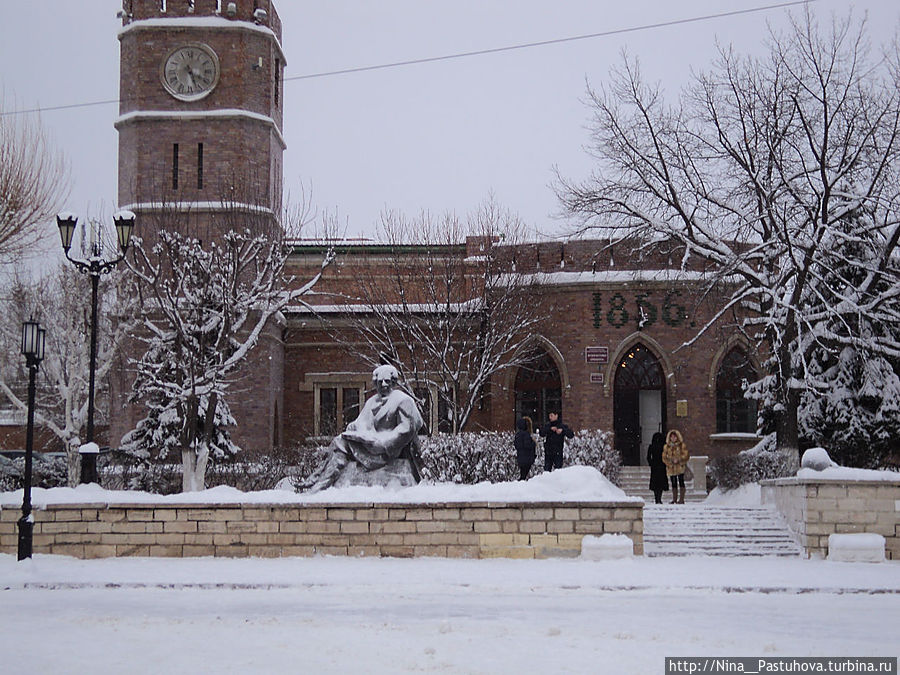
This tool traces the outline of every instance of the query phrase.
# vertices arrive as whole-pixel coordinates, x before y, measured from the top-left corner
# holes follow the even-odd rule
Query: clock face
[[[183,101],[196,101],[208,95],[217,84],[219,77],[219,63],[215,53],[209,46],[199,43],[192,43],[175,48],[167,54],[161,65],[160,75],[163,86],[174,97]]]

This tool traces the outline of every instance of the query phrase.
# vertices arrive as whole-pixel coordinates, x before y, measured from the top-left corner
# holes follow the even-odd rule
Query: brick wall
[[[784,478],[762,482],[762,498],[764,504],[773,504],[784,517],[809,556],[826,557],[828,552],[828,535],[833,534],[856,533],[871,533],[884,535],[886,542],[886,558],[900,561],[900,478],[895,481],[863,481],[845,482],[818,480],[803,478]]]
[[[89,558],[133,556],[183,557],[196,556],[237,557],[270,557],[328,555],[408,557],[430,556],[472,558],[542,558],[579,556],[584,535],[625,534],[633,541],[635,554],[643,555],[642,502],[547,503],[356,504],[198,505],[156,504],[62,504],[34,510],[34,552]],[[0,553],[14,553],[17,545],[16,522],[21,512],[16,506],[0,506]]]

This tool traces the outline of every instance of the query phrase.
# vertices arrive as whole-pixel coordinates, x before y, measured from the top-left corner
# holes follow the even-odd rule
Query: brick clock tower
[[[273,3],[266,0],[124,0],[120,41],[120,115],[115,125],[119,134],[118,207],[135,211],[145,242],[157,228],[176,229],[205,241],[232,229],[272,228],[280,222],[282,187],[282,155],[286,146],[282,134],[283,108],[282,84],[285,59],[281,46],[281,24]]]
[[[175,230],[206,242],[214,240],[230,230],[276,233],[281,226],[283,135],[283,72],[286,62],[281,45],[281,22],[271,0],[123,0],[120,40],[120,114],[115,124],[119,137],[118,162],[118,206],[136,213],[138,235],[149,244],[160,229]],[[260,339],[233,388],[237,399],[230,401],[238,426],[232,433],[235,440],[243,449],[268,450],[281,442],[284,353],[281,326],[272,325]],[[125,363],[110,380],[112,402],[121,411],[112,417],[109,442],[114,445],[138,420],[141,412],[133,406],[120,407],[131,388],[134,374]]]

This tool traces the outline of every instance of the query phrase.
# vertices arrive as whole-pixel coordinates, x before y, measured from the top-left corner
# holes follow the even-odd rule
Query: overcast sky
[[[366,72],[290,81],[302,75],[619,30],[774,4],[774,0],[634,0],[630,2],[600,0],[283,0],[276,4],[284,24],[283,46],[288,62],[285,77],[285,190],[297,195],[302,184],[311,187],[316,206],[337,212],[351,234],[372,234],[380,212],[388,208],[414,214],[421,210],[468,212],[490,194],[541,232],[561,233],[566,223],[553,217],[558,207],[550,185],[555,164],[566,177],[586,176],[592,166],[586,152],[588,110],[583,103],[586,81],[599,87],[624,48],[640,59],[646,77],[660,80],[673,97],[694,69],[706,69],[715,53],[715,42],[732,43],[741,51],[760,52],[768,22],[784,26],[787,10],[778,9],[511,51]],[[118,98],[119,0],[0,0],[0,85],[8,104],[13,98],[19,108],[46,107]],[[112,213],[116,206],[117,104],[43,112],[42,121],[72,162],[73,182],[68,208],[80,214]],[[868,14],[873,42],[884,43],[894,32],[900,12],[897,0],[858,0],[853,11]],[[834,11],[845,12],[851,2],[820,0],[810,6],[825,19]]]

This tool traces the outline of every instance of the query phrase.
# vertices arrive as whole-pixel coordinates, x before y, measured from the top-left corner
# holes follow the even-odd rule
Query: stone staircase
[[[640,496],[649,504],[654,504],[654,495],[649,489],[650,468],[646,466],[621,466],[619,487],[630,496]],[[707,496],[705,490],[695,492],[695,485],[693,480],[687,480],[685,484],[686,490],[685,503],[696,503],[704,501]],[[671,502],[672,496],[671,485],[669,490],[663,493],[662,498],[665,503]]]
[[[643,509],[644,533],[644,553],[648,556],[678,556],[695,555],[718,556],[798,556],[802,554],[801,548],[776,510],[766,507],[717,507],[704,504],[660,505],[649,503]]]
[[[645,501],[643,516],[644,552],[646,556],[679,556],[696,555],[719,556],[799,556],[803,551],[775,509],[764,507],[719,507],[704,504],[707,492],[694,489],[693,481],[686,481],[685,505],[671,505],[671,489],[663,494],[663,504],[655,505],[653,493],[649,489],[649,467],[621,467],[620,486],[629,496],[641,496]]]

